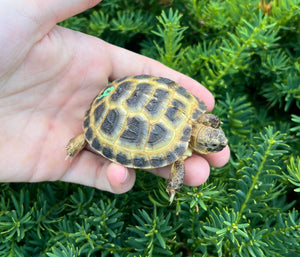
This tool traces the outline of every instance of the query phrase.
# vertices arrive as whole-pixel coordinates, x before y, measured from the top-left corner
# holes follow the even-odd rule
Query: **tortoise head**
[[[207,114],[205,113],[200,116],[193,126],[193,130],[190,144],[193,149],[197,152],[203,154],[211,153],[220,151],[227,145],[228,141],[223,131],[220,127],[221,122],[217,116],[212,114]]]

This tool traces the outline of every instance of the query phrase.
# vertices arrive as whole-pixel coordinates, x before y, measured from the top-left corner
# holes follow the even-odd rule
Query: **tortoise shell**
[[[205,104],[178,84],[171,80],[165,78],[146,75],[139,75],[122,78],[111,83],[97,95],[91,104],[84,117],[83,128],[86,140],[93,150],[110,160],[127,167],[149,169],[165,166],[175,162],[185,153],[188,148],[191,135],[193,122],[197,120],[200,115],[207,111]]]

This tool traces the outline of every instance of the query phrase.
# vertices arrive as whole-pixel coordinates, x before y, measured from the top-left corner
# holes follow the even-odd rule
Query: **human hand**
[[[1,27],[0,40],[0,134],[0,182],[27,182],[50,181],[58,180],[82,184],[115,193],[122,193],[131,189],[135,181],[135,172],[113,163],[88,151],[83,151],[71,162],[65,160],[66,152],[64,148],[70,138],[82,132],[82,120],[85,112],[94,97],[109,81],[129,75],[148,74],[170,78],[189,90],[200,99],[206,103],[208,110],[212,110],[214,105],[214,99],[210,92],[196,81],[153,60],[107,43],[97,38],[57,26],[59,22],[97,4],[100,0],[90,1],[79,0],[73,1],[29,1],[15,2],[7,0],[2,0],[0,6],[0,23],[6,25]],[[222,167],[229,159],[229,148],[227,147],[220,152],[201,156],[196,154],[185,161],[186,169],[184,184],[191,186],[197,186],[205,182],[209,175],[210,166]],[[169,176],[170,166],[150,171],[165,178]]]

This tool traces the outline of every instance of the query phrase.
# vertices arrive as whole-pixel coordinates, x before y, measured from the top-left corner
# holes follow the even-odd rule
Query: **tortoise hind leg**
[[[183,184],[183,180],[185,171],[184,161],[183,158],[181,158],[174,162],[171,167],[171,171],[167,184],[167,188],[166,190],[170,197],[170,203],[172,203],[175,195],[177,191],[179,191]]]
[[[70,156],[71,158],[71,159],[85,147],[86,143],[85,136],[84,134],[81,134],[71,139],[68,144],[65,148],[67,151],[67,155],[65,159],[66,161]]]

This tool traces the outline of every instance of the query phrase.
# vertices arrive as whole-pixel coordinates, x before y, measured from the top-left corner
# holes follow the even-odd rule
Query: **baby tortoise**
[[[137,75],[123,78],[112,82],[95,97],[85,115],[83,122],[83,133],[71,139],[66,147],[67,153],[66,159],[74,156],[88,144],[95,152],[114,162],[130,168],[151,169],[171,165],[171,172],[167,184],[167,191],[172,202],[176,193],[182,186],[185,169],[183,160],[192,155],[193,150],[201,154],[211,153],[221,151],[227,144],[227,140],[220,126],[220,119],[215,115],[206,113],[207,108],[204,103],[178,84],[166,78],[144,75]]]

